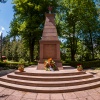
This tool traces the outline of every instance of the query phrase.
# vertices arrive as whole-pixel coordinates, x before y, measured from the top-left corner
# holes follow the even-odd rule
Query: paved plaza
[[[100,88],[98,88],[87,90],[74,92],[64,93],[37,93],[27,92],[15,90],[2,87],[0,87],[0,100],[100,100]]]
[[[0,86],[0,100],[100,100],[100,87],[98,88],[91,89],[82,91],[71,92],[67,93],[38,93],[28,92],[20,91],[12,89],[6,88]],[[98,76],[100,76],[100,70],[87,70],[85,71],[90,72],[96,74]]]

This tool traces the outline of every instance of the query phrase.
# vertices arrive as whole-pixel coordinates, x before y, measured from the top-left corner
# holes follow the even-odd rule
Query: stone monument
[[[48,58],[52,58],[55,62],[56,65],[59,70],[63,69],[62,64],[60,60],[61,60],[60,57],[60,42],[58,38],[56,27],[54,19],[55,18],[55,14],[51,14],[51,12],[52,8],[49,6],[48,10],[49,8],[49,13],[46,13],[45,16],[46,18],[44,27],[43,31],[42,38],[40,41],[40,59],[38,63],[37,69],[40,70],[44,69],[44,61],[48,59]]]

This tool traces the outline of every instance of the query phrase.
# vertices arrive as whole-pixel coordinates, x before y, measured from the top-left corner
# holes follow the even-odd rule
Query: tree
[[[24,45],[29,49],[30,53],[30,61],[33,61],[34,59],[34,49],[35,45],[41,38],[42,28],[43,30],[44,18],[45,18],[44,15],[45,12],[48,12],[48,9],[47,9],[49,5],[54,6],[54,9],[55,11],[56,3],[57,0],[52,0],[54,1],[48,0],[27,0],[23,1],[19,0],[13,0],[14,6],[15,15],[14,17],[15,21],[14,19],[13,22],[11,24],[11,30],[10,34],[14,36],[15,35],[20,35],[24,41]],[[14,23],[14,28],[13,26]],[[15,33],[16,32],[18,33]]]
[[[9,36],[7,36],[3,38],[3,49],[2,47],[3,55],[5,55],[6,56],[8,60],[19,61],[21,60],[19,59],[22,59],[26,61],[29,61],[29,56],[28,52],[30,52],[26,49],[28,48],[25,48],[23,44],[23,40],[19,39],[13,40],[11,40]]]
[[[61,9],[60,12],[61,10],[60,16],[61,14],[60,18],[62,18],[62,24],[60,21],[62,32],[63,34],[62,35],[67,38],[67,42],[69,43],[69,46],[71,50],[71,60],[74,61],[75,61],[75,56],[77,49],[77,45],[78,39],[84,40],[84,38],[85,34],[89,34],[90,36],[88,37],[91,44],[92,58],[94,59],[93,53],[94,55],[93,48],[93,39],[92,41],[93,37],[92,38],[94,32],[95,34],[97,31],[98,23],[97,18],[98,16],[95,4],[92,0],[80,0],[82,1],[78,0],[62,0],[60,4],[62,5],[60,9]],[[94,23],[94,27],[93,25]],[[62,16],[64,17],[61,17]]]
[[[99,27],[97,26],[99,26],[98,17],[97,10],[95,4],[92,0],[88,1],[86,6],[89,5],[91,6],[88,6],[87,10],[86,8],[87,12],[83,15],[82,15],[81,19],[81,23],[80,27],[82,24],[82,32],[84,33],[84,37],[86,37],[86,34],[88,38],[83,39],[86,40],[86,45],[88,40],[89,45],[87,46],[92,53],[91,56],[92,54],[92,60],[94,60],[94,48],[93,44],[94,46],[94,41],[96,38],[95,37],[97,36]],[[83,19],[84,17],[84,21]]]
[[[0,0],[1,3],[6,3],[8,1],[6,0]]]

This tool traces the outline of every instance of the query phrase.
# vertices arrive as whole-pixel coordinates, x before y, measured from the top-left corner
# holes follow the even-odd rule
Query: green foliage
[[[57,0],[52,0],[54,1],[48,0],[23,0],[25,1],[17,0],[13,0],[15,15],[14,13],[14,17],[13,21],[12,21],[10,26],[11,26],[10,36],[12,36],[12,37],[20,35],[23,40],[23,43],[25,47],[29,49],[30,61],[33,61],[35,57],[34,54],[35,45],[37,44],[37,40],[38,42],[41,38],[41,35],[44,22],[44,17],[45,19],[44,15],[46,15],[43,13],[48,12],[48,9],[47,9],[49,5],[54,6],[55,6],[54,8],[53,6],[53,11],[54,11],[56,6],[57,5],[56,1],[57,3]]]
[[[99,16],[100,11],[100,7],[92,0],[13,0],[14,7],[14,17],[10,25],[10,27],[11,31],[10,31],[8,36],[3,39],[3,55],[5,55],[9,60],[18,61],[21,59],[24,59],[26,63],[27,62],[34,62],[34,60],[38,60],[39,58],[39,41],[41,38],[44,24],[45,16],[44,16],[46,11],[48,14],[48,9],[47,9],[49,5],[53,7],[53,13],[56,13],[56,20],[55,18],[58,34],[61,40],[63,40],[60,47],[61,47],[61,59],[63,62],[70,61],[87,61],[95,59],[100,59],[100,14]]]
[[[6,3],[8,1],[6,0],[0,0],[1,3]]]
[[[80,62],[82,61],[72,62],[66,62],[70,64],[68,65],[74,66],[72,67],[77,67],[77,65],[81,64],[83,68],[83,69],[87,69],[91,68],[96,69],[97,67],[100,68],[100,60],[96,61],[90,61],[84,62],[86,61]]]
[[[17,69],[18,67],[18,63],[16,62],[0,62],[0,67],[2,67],[4,69]]]
[[[67,48],[70,49],[71,60],[74,61],[75,61],[75,56],[76,56],[78,52],[80,56],[85,56],[82,54],[84,51],[84,50],[92,56],[90,59],[95,59],[95,55],[96,51],[100,52],[99,51],[99,49],[95,51],[94,45],[97,44],[96,41],[99,35],[100,31],[100,22],[98,20],[99,15],[98,17],[97,9],[95,3],[91,0],[61,0],[59,4],[60,8],[59,6],[58,12],[56,18],[57,25],[58,31],[60,34],[60,38],[61,36],[63,40],[64,39],[66,38],[67,41],[65,41],[66,43],[66,50],[67,52]],[[66,52],[66,55],[69,55],[69,51],[68,53]],[[80,42],[81,40],[81,44],[77,44]],[[80,48],[77,47],[80,46]]]
[[[20,57],[19,63],[23,64],[24,62],[25,64],[25,60],[21,58]]]
[[[8,60],[19,61],[22,57],[25,61],[29,61],[29,56],[28,52],[30,51],[26,50],[28,49],[24,47],[23,42],[23,41],[19,39],[20,40],[11,40],[13,41],[8,40],[10,41],[6,40],[3,42],[3,45],[2,50],[3,48],[2,52],[3,50],[2,54],[6,56]]]
[[[33,65],[37,65],[37,62],[36,61],[28,63],[27,62],[23,62],[22,58],[20,61],[22,62],[14,62],[10,61],[4,62],[0,62],[0,68],[4,70],[11,69],[18,69],[20,63],[21,65],[23,63],[25,68],[26,67]]]

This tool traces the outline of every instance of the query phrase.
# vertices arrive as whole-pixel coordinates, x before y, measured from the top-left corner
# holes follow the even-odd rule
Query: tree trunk
[[[93,43],[92,34],[93,33],[89,32],[90,34],[90,38],[91,46],[92,56],[92,60],[94,60],[94,52]]]
[[[33,37],[30,37],[29,44],[29,49],[30,53],[29,51],[30,55],[30,62],[33,62],[34,60],[34,50],[35,40],[31,38]]]
[[[75,23],[73,26],[73,36],[71,42],[71,60],[74,61],[75,61],[75,57],[76,51],[77,42],[75,38]]]
[[[71,51],[71,61],[75,61],[75,54],[73,48]]]

